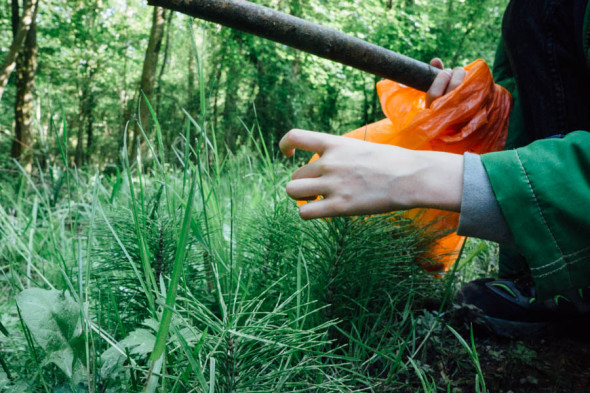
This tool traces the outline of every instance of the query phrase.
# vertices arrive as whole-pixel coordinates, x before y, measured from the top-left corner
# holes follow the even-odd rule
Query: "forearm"
[[[449,153],[426,151],[422,151],[414,153],[422,164],[421,168],[413,174],[412,179],[415,183],[411,189],[415,191],[414,199],[408,202],[409,207],[417,207],[434,208],[461,213],[459,223],[458,234],[471,237],[475,237],[496,242],[510,246],[514,246],[513,237],[494,194],[486,171],[482,163],[479,155],[467,153],[463,156]]]
[[[422,168],[416,172],[413,176],[415,184],[412,188],[415,193],[415,199],[411,200],[408,207],[416,207],[435,208],[448,211],[459,212],[461,209],[461,203],[463,191],[463,185],[464,157],[461,155],[449,153],[429,151],[416,151],[417,160],[423,163]]]

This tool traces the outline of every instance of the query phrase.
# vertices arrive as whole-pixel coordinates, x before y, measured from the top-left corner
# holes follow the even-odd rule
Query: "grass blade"
[[[171,322],[173,309],[175,304],[179,281],[182,270],[187,248],[188,238],[190,231],[190,226],[193,207],[194,196],[197,179],[197,171],[194,171],[187,204],[185,211],[183,222],[177,245],[171,280],[169,286],[166,298],[165,307],[163,311],[162,317],[156,337],[156,342],[151,357],[152,361],[158,360],[164,351]]]

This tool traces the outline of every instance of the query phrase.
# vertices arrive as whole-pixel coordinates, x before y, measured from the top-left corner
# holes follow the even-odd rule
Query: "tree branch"
[[[365,71],[384,78],[391,79],[422,91],[428,90],[439,70],[424,63],[326,27],[243,0],[148,0],[148,4],[174,10],[198,18],[214,22],[268,39],[290,46],[303,51]]]

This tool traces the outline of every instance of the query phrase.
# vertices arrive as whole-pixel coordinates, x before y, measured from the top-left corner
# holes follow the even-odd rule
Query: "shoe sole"
[[[514,321],[499,319],[487,316],[480,316],[480,320],[483,321],[482,325],[492,333],[501,337],[514,339],[519,338],[532,338],[541,336],[549,333],[552,327],[552,323],[542,322],[530,322]]]
[[[533,322],[515,321],[491,317],[485,314],[478,309],[473,307],[464,307],[465,315],[467,321],[484,328],[492,334],[497,336],[511,339],[526,338],[533,338],[548,334],[553,330],[554,323],[550,322]]]

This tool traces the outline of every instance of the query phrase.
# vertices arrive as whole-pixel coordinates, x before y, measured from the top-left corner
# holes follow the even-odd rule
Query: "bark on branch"
[[[427,64],[326,27],[243,0],[148,0],[148,4],[174,10],[198,18],[207,20],[278,42],[309,53],[365,71],[386,79],[391,79],[422,91],[427,91],[439,71]]]

